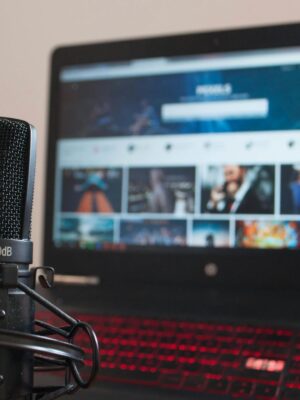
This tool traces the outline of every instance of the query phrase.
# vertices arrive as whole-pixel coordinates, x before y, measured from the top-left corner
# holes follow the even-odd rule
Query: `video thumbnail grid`
[[[62,170],[62,186],[60,206],[57,215],[55,241],[57,246],[67,246],[97,249],[109,248],[113,244],[117,246],[181,246],[214,247],[273,248],[300,248],[300,164],[274,165],[227,165],[213,165],[156,167],[83,168]]]

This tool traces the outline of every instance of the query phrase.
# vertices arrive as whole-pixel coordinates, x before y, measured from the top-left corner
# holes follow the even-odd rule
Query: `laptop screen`
[[[99,251],[172,247],[185,248],[298,248],[300,244],[300,93],[298,85],[300,81],[300,48],[249,51],[193,56],[142,59],[118,62],[69,65],[61,69],[59,77],[59,125],[56,153],[54,198],[53,242],[56,248],[74,248]]]

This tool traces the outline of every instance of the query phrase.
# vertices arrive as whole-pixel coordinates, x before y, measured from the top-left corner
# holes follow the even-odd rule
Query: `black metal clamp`
[[[96,335],[91,326],[87,323],[73,318],[41,295],[35,290],[23,283],[18,277],[18,266],[14,264],[5,265],[1,263],[1,275],[0,286],[10,288],[15,287],[22,291],[32,299],[66,323],[65,326],[57,327],[47,322],[36,320],[33,322],[38,329],[34,334],[2,329],[0,329],[0,346],[17,350],[28,351],[34,353],[34,372],[45,372],[62,370],[65,374],[64,386],[33,387],[33,395],[35,400],[53,400],[63,395],[72,393],[76,391],[80,388],[88,388],[95,378],[99,368],[99,345]],[[83,377],[80,371],[80,367],[84,366],[85,355],[84,350],[74,344],[76,336],[80,330],[86,334],[90,342],[91,354],[91,365],[87,374]],[[51,288],[53,285],[55,270],[50,267],[38,267],[31,270],[35,283],[37,279],[43,288]],[[55,335],[56,338],[50,337]]]

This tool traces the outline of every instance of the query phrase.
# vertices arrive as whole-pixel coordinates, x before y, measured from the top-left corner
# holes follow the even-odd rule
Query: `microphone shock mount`
[[[29,304],[33,304],[30,311],[34,312],[34,302],[41,306],[51,314],[50,320],[57,318],[62,321],[62,326],[57,327],[50,322],[34,319],[31,333],[10,329],[0,328],[0,348],[7,349],[9,357],[26,357],[32,364],[33,374],[62,371],[64,384],[59,385],[37,386],[33,384],[30,396],[13,397],[9,394],[7,399],[54,400],[63,395],[70,394],[81,388],[88,388],[95,378],[99,368],[99,344],[95,333],[88,323],[78,320],[69,315],[45,298],[35,290],[36,282],[46,289],[53,287],[55,270],[50,267],[37,267],[26,271],[15,264],[0,263],[0,321],[2,326],[5,318],[10,318],[10,326],[14,315],[8,315],[5,309],[5,305],[1,298],[1,292],[17,291],[28,298]],[[75,344],[78,334],[86,337],[85,349],[90,348],[87,352],[91,354],[91,359],[86,360],[85,350]],[[13,382],[9,382],[11,376],[3,376],[0,370],[0,388],[8,383],[9,388],[13,386]]]

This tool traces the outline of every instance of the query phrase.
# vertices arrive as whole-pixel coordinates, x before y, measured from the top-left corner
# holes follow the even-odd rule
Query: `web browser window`
[[[76,247],[94,250],[121,250],[131,247],[155,248],[161,246],[193,247],[288,248],[300,248],[300,48],[291,48],[200,56],[147,59],[116,63],[69,66],[62,69],[60,75],[60,117],[57,147],[55,201],[53,240],[57,247]]]

